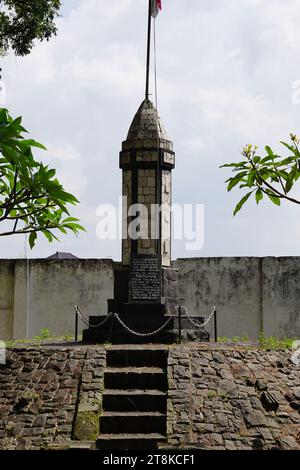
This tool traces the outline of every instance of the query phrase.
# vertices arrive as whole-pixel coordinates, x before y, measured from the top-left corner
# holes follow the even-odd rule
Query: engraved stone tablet
[[[161,265],[160,256],[137,256],[132,258],[131,265],[130,283],[131,291],[131,301],[134,302],[152,301],[153,302],[160,301],[161,295]]]

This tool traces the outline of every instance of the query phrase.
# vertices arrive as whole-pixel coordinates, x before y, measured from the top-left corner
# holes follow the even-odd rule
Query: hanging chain
[[[152,332],[147,333],[143,333],[137,332],[129,328],[121,319],[117,313],[109,313],[107,317],[100,323],[95,325],[90,325],[89,321],[83,314],[80,309],[76,304],[75,306],[75,311],[86,326],[92,328],[98,328],[102,326],[109,318],[114,317],[118,320],[121,325],[122,326],[129,332],[134,335],[144,337],[151,336],[156,334],[163,330],[169,323],[172,318],[172,317],[168,318],[168,319],[161,327],[156,330]]]
[[[162,331],[169,323],[173,317],[169,317],[163,325],[156,330],[148,333],[143,333],[135,331],[128,327],[119,316],[117,313],[109,313],[107,317],[102,321],[98,324],[94,325],[91,325],[88,319],[83,314],[78,306],[79,305],[75,305],[75,311],[86,326],[90,328],[100,328],[109,318],[113,318],[115,317],[118,321],[127,331],[136,336],[145,337],[149,337],[154,335]],[[185,307],[181,307],[183,311],[183,315],[187,317],[191,324],[195,327],[201,329],[205,327],[211,320],[216,313],[216,307],[212,307],[214,308],[206,320],[202,323],[195,322],[190,316],[186,308]]]
[[[129,332],[134,335],[142,337],[149,337],[154,335],[158,333],[164,329],[169,323],[172,318],[175,318],[173,317],[169,317],[169,318],[161,327],[154,331],[147,333],[143,333],[137,332],[129,328],[121,319],[118,314],[115,313],[114,315],[121,325]]]
[[[185,307],[181,307],[184,312],[184,314],[188,319],[195,327],[200,329],[205,327],[211,320],[212,318],[216,313],[216,306],[215,308],[214,306],[212,311],[206,320],[202,323],[201,324],[194,321],[193,321]]]
[[[79,305],[75,305],[75,311],[78,315],[82,321],[85,325],[86,326],[90,328],[98,328],[102,326],[113,314],[111,313],[109,313],[107,317],[102,321],[98,324],[94,325],[91,325],[88,319],[88,318],[85,317],[78,306]]]

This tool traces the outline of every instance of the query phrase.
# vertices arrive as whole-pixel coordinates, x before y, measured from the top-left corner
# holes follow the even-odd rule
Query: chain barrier
[[[126,325],[117,313],[109,313],[105,319],[99,323],[94,325],[91,325],[88,319],[83,314],[80,309],[78,305],[75,305],[75,312],[84,324],[86,326],[89,328],[99,328],[107,322],[111,318],[116,318],[122,327],[132,334],[136,336],[143,337],[149,337],[159,333],[165,328],[174,317],[169,317],[163,325],[156,330],[151,332],[145,333],[138,332],[133,330]],[[200,329],[204,328],[211,320],[216,313],[216,307],[212,307],[214,308],[206,320],[202,323],[195,322],[191,317],[185,307],[181,307],[183,315],[186,316],[192,325],[197,328]]]
[[[143,333],[137,332],[129,328],[121,319],[118,314],[115,313],[114,315],[121,325],[129,332],[134,335],[142,337],[149,337],[154,335],[158,333],[164,329],[169,323],[173,317],[169,317],[169,318],[161,327],[154,331],[147,333]]]
[[[168,318],[168,319],[161,327],[154,331],[147,333],[143,333],[137,332],[129,328],[121,319],[117,313],[109,313],[107,317],[100,323],[95,325],[91,325],[88,320],[83,314],[80,309],[76,304],[75,306],[75,312],[86,326],[92,328],[98,328],[102,326],[109,318],[114,317],[118,320],[121,325],[122,326],[129,332],[134,335],[142,337],[145,337],[152,336],[158,333],[164,329],[169,323],[171,321],[172,317]]]
[[[209,316],[208,317],[204,322],[200,324],[194,321],[190,316],[186,308],[185,307],[181,307],[182,311],[183,311],[183,315],[185,315],[188,319],[195,327],[200,329],[205,327],[211,320],[216,313],[216,307],[213,307],[213,309]]]
[[[94,325],[91,325],[88,319],[83,314],[80,309],[76,304],[75,306],[75,313],[78,314],[78,315],[81,320],[85,325],[86,326],[90,328],[98,328],[102,326],[113,314],[111,313],[109,313],[107,317],[102,321],[98,324]]]

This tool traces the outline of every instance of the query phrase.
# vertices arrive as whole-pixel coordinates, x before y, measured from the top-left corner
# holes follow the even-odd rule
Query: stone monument
[[[89,318],[90,326],[83,334],[84,341],[123,343],[144,343],[149,342],[172,343],[178,341],[179,333],[184,340],[209,341],[209,334],[203,329],[194,329],[187,317],[182,317],[180,333],[179,332],[179,309],[182,305],[179,295],[179,272],[171,266],[171,214],[172,192],[172,171],[175,166],[175,154],[173,150],[173,144],[168,137],[155,108],[147,97],[139,107],[128,132],[127,139],[123,142],[120,154],[120,167],[122,171],[123,217],[122,263],[114,265],[114,298],[108,301],[108,316],[93,316]],[[197,317],[195,321],[199,323],[204,319]]]

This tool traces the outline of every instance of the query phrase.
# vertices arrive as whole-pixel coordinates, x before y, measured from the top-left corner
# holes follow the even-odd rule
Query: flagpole
[[[152,0],[149,0],[149,4],[148,21],[148,27],[147,46],[147,54],[146,73],[146,81],[145,98],[149,100],[149,84],[150,64],[151,42],[151,20],[152,14],[151,16],[152,8]]]

